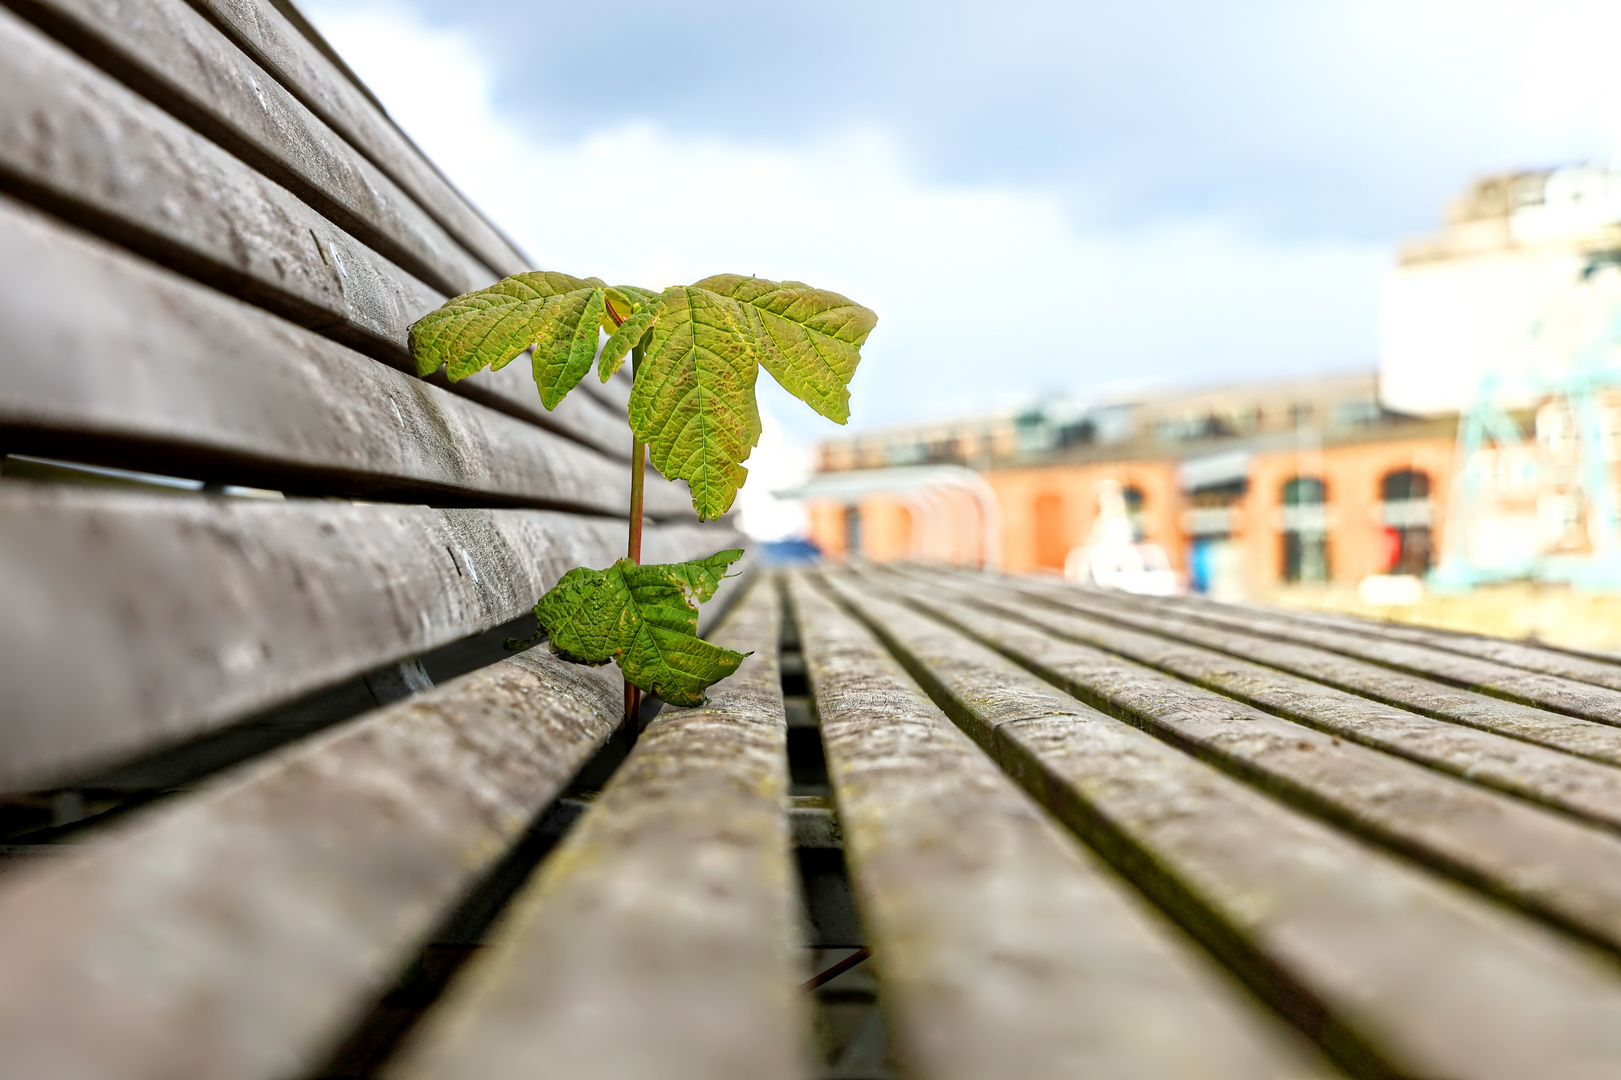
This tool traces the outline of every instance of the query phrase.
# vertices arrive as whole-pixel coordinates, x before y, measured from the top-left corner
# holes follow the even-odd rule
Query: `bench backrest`
[[[0,497],[0,796],[87,784],[130,764],[515,620],[571,565],[603,565],[623,552],[628,494],[627,382],[588,383],[552,413],[543,409],[523,361],[455,384],[411,375],[405,340],[411,322],[446,299],[530,266],[527,258],[456,191],[290,7],[265,0],[33,0],[0,11],[0,448],[8,458]],[[691,557],[734,541],[729,525],[698,529],[682,489],[658,481],[648,495],[648,559]],[[120,470],[96,485],[61,482],[100,476],[77,466]]]

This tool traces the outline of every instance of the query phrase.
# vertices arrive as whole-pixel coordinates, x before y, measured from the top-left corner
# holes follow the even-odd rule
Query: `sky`
[[[880,313],[852,387],[852,430],[1028,404],[1061,395],[1089,401],[1155,389],[1373,368],[1377,361],[1378,290],[1399,242],[1439,227],[1444,202],[1480,173],[1612,158],[1621,144],[1621,90],[1609,44],[1621,39],[1621,4],[1613,0],[1162,0],[980,3],[825,0],[816,4],[625,0],[609,5],[523,0],[304,0],[309,16],[431,158],[543,267],[656,288],[726,271],[802,280],[844,293]],[[800,447],[838,430],[761,377],[769,434]]]

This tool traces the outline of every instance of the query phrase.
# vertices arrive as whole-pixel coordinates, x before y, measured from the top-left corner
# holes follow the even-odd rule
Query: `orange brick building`
[[[1050,437],[1047,446],[968,462],[994,492],[1003,567],[1013,572],[1062,571],[1071,552],[1088,542],[1106,485],[1123,488],[1137,540],[1163,548],[1170,564],[1196,587],[1241,595],[1291,581],[1357,582],[1369,574],[1425,572],[1440,551],[1447,493],[1451,487],[1456,424],[1450,419],[1423,421],[1394,416],[1377,407],[1372,375],[1296,386],[1292,395],[1273,388],[1180,398],[1181,413],[1162,399],[1110,443]],[[884,451],[894,456],[895,436],[881,433],[824,447],[823,465],[872,466],[873,490],[854,497],[809,501],[810,536],[829,556],[844,557],[854,550],[869,559],[928,558],[975,566],[985,560],[984,512],[963,489],[896,494],[882,490],[883,466],[873,443],[888,438]],[[990,417],[977,429],[964,420],[954,442],[933,435],[925,460],[965,462],[971,448],[1014,444],[1035,425],[1016,416],[996,430]]]

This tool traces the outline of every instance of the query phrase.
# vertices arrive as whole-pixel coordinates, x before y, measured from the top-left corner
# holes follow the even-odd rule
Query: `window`
[[[1326,487],[1320,479],[1313,477],[1295,477],[1284,483],[1282,491],[1283,513],[1283,557],[1282,576],[1285,581],[1293,583],[1325,583],[1329,578],[1329,556],[1326,525]]]
[[[1382,570],[1387,573],[1420,576],[1428,571],[1432,561],[1429,494],[1431,486],[1430,478],[1426,473],[1410,469],[1388,472],[1381,480],[1381,516],[1388,542]]]

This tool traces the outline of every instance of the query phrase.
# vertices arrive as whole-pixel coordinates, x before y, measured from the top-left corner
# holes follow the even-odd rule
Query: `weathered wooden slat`
[[[528,260],[502,233],[491,225],[443,176],[376,105],[271,4],[257,0],[196,0],[195,6],[218,25],[237,45],[295,96],[419,202],[423,208],[501,277],[531,268]]]
[[[368,160],[353,149],[183,0],[149,0],[138,5],[114,0],[19,0],[16,9],[125,83],[290,190],[342,228],[419,278],[450,294],[466,292],[496,280],[491,270],[461,248],[448,233]]]
[[[456,383],[450,383],[440,372],[429,378],[435,384],[537,425],[559,431],[619,460],[629,461],[632,438],[624,411],[617,415],[587,394],[576,391],[567,396],[554,410],[546,410],[541,403],[528,357],[520,357],[498,371],[486,370]],[[647,477],[657,487],[663,484],[655,471]],[[690,509],[690,497],[683,492],[679,500]]]
[[[392,362],[406,364],[406,330],[412,321],[438,305],[444,297],[358,242],[276,184],[7,11],[0,12],[0,123],[0,182],[151,257]]]
[[[1399,641],[1480,657],[1507,665],[1621,690],[1621,656],[1608,662],[1584,654],[1517,641],[1443,629],[1322,612],[1274,608],[1265,610],[1275,617],[1312,623],[1357,633],[1379,639]]]
[[[1159,601],[1165,606],[1206,622],[1293,642],[1309,644],[1512,701],[1608,724],[1621,725],[1621,691],[1443,650],[1394,641],[1386,641],[1281,618],[1252,609],[1231,610],[1215,603],[1179,599]]]
[[[629,505],[629,472],[624,463],[422,382],[277,317],[208,289],[0,198],[0,330],[7,344],[0,356],[0,426],[7,449],[258,487],[380,498],[398,491],[437,501],[531,503],[625,515]],[[688,495],[671,485],[655,482],[647,490],[645,508],[654,518],[691,517]],[[571,415],[589,415],[612,427],[594,404],[583,399]],[[575,425],[573,432],[607,440],[607,434]],[[628,429],[611,433],[628,444]]]
[[[901,608],[862,596],[862,609],[968,729],[995,743],[1004,766],[1030,791],[1267,998],[1322,1044],[1354,1076],[1451,1076],[1464,1080],[1515,1080],[1528,1076],[1592,1080],[1621,1069],[1621,980],[1613,966],[1546,931],[1286,807],[1161,741],[1063,695],[993,653]],[[1038,643],[1041,633],[1009,622],[1009,630]],[[932,588],[912,588],[914,599],[934,601]],[[976,631],[995,616],[974,615]]]
[[[1297,645],[1187,618],[1167,609],[1100,593],[1075,594],[1072,590],[1045,584],[1020,583],[1012,587],[1025,594],[1037,596],[1076,612],[1099,615],[1205,646],[1333,686],[1353,694],[1449,722],[1473,727],[1610,765],[1621,765],[1621,729],[1467,691],[1311,646]]]
[[[206,730],[338,681],[498,625],[525,612],[562,573],[575,565],[605,565],[624,551],[624,522],[529,510],[454,510],[312,501],[283,503],[5,484],[0,490],[0,679],[0,791],[40,788]],[[728,529],[670,526],[648,529],[646,559],[694,558],[737,540]]]
[[[1035,1079],[1092,1075],[1238,1077],[1297,1075],[1313,1071],[1292,1056],[1267,1023],[1155,924],[1108,874],[1053,828],[1034,805],[953,725],[869,634],[803,578],[793,581],[792,594],[850,863],[904,1074],[936,1080],[1001,1076]]]
[[[954,589],[931,583],[932,593],[916,602],[960,626],[972,626],[976,635],[1058,687],[1338,824],[1417,859],[1621,954],[1621,836],[1398,758],[1289,721],[1069,639],[1069,616],[1006,600],[982,586],[956,595],[974,600],[948,599]]]
[[[9,61],[0,71],[0,183],[156,260],[409,372],[415,369],[405,349],[409,323],[442,302],[443,296],[363,245],[276,184],[10,14],[0,10],[0,49]],[[605,445],[612,440],[615,426],[579,394],[551,414],[542,409],[527,372],[516,363],[497,373],[483,372],[455,386],[460,393],[527,420]]]
[[[794,873],[788,853],[785,727],[776,656],[781,617],[772,581],[759,582],[712,639],[730,648],[754,652],[735,675],[713,687],[703,709],[663,709],[604,791],[508,910],[486,952],[466,971],[394,1076],[494,1080],[539,1077],[720,1080],[788,1080],[799,1075],[802,1036]]]
[[[1621,770],[1410,712],[1241,659],[1243,655],[1265,660],[1271,641],[1208,628],[1189,628],[1173,620],[1104,606],[1108,598],[1088,598],[1099,618],[1066,609],[1058,622],[1037,621],[1069,638],[1138,662],[1302,724],[1504,791],[1621,831]],[[1183,641],[1212,645],[1205,649]]]
[[[618,682],[606,671],[561,663],[542,647],[335,728],[102,832],[96,844],[0,876],[0,1076],[88,1080],[276,1080],[308,1073],[401,970],[439,918],[503,853],[615,727],[624,707]]]

